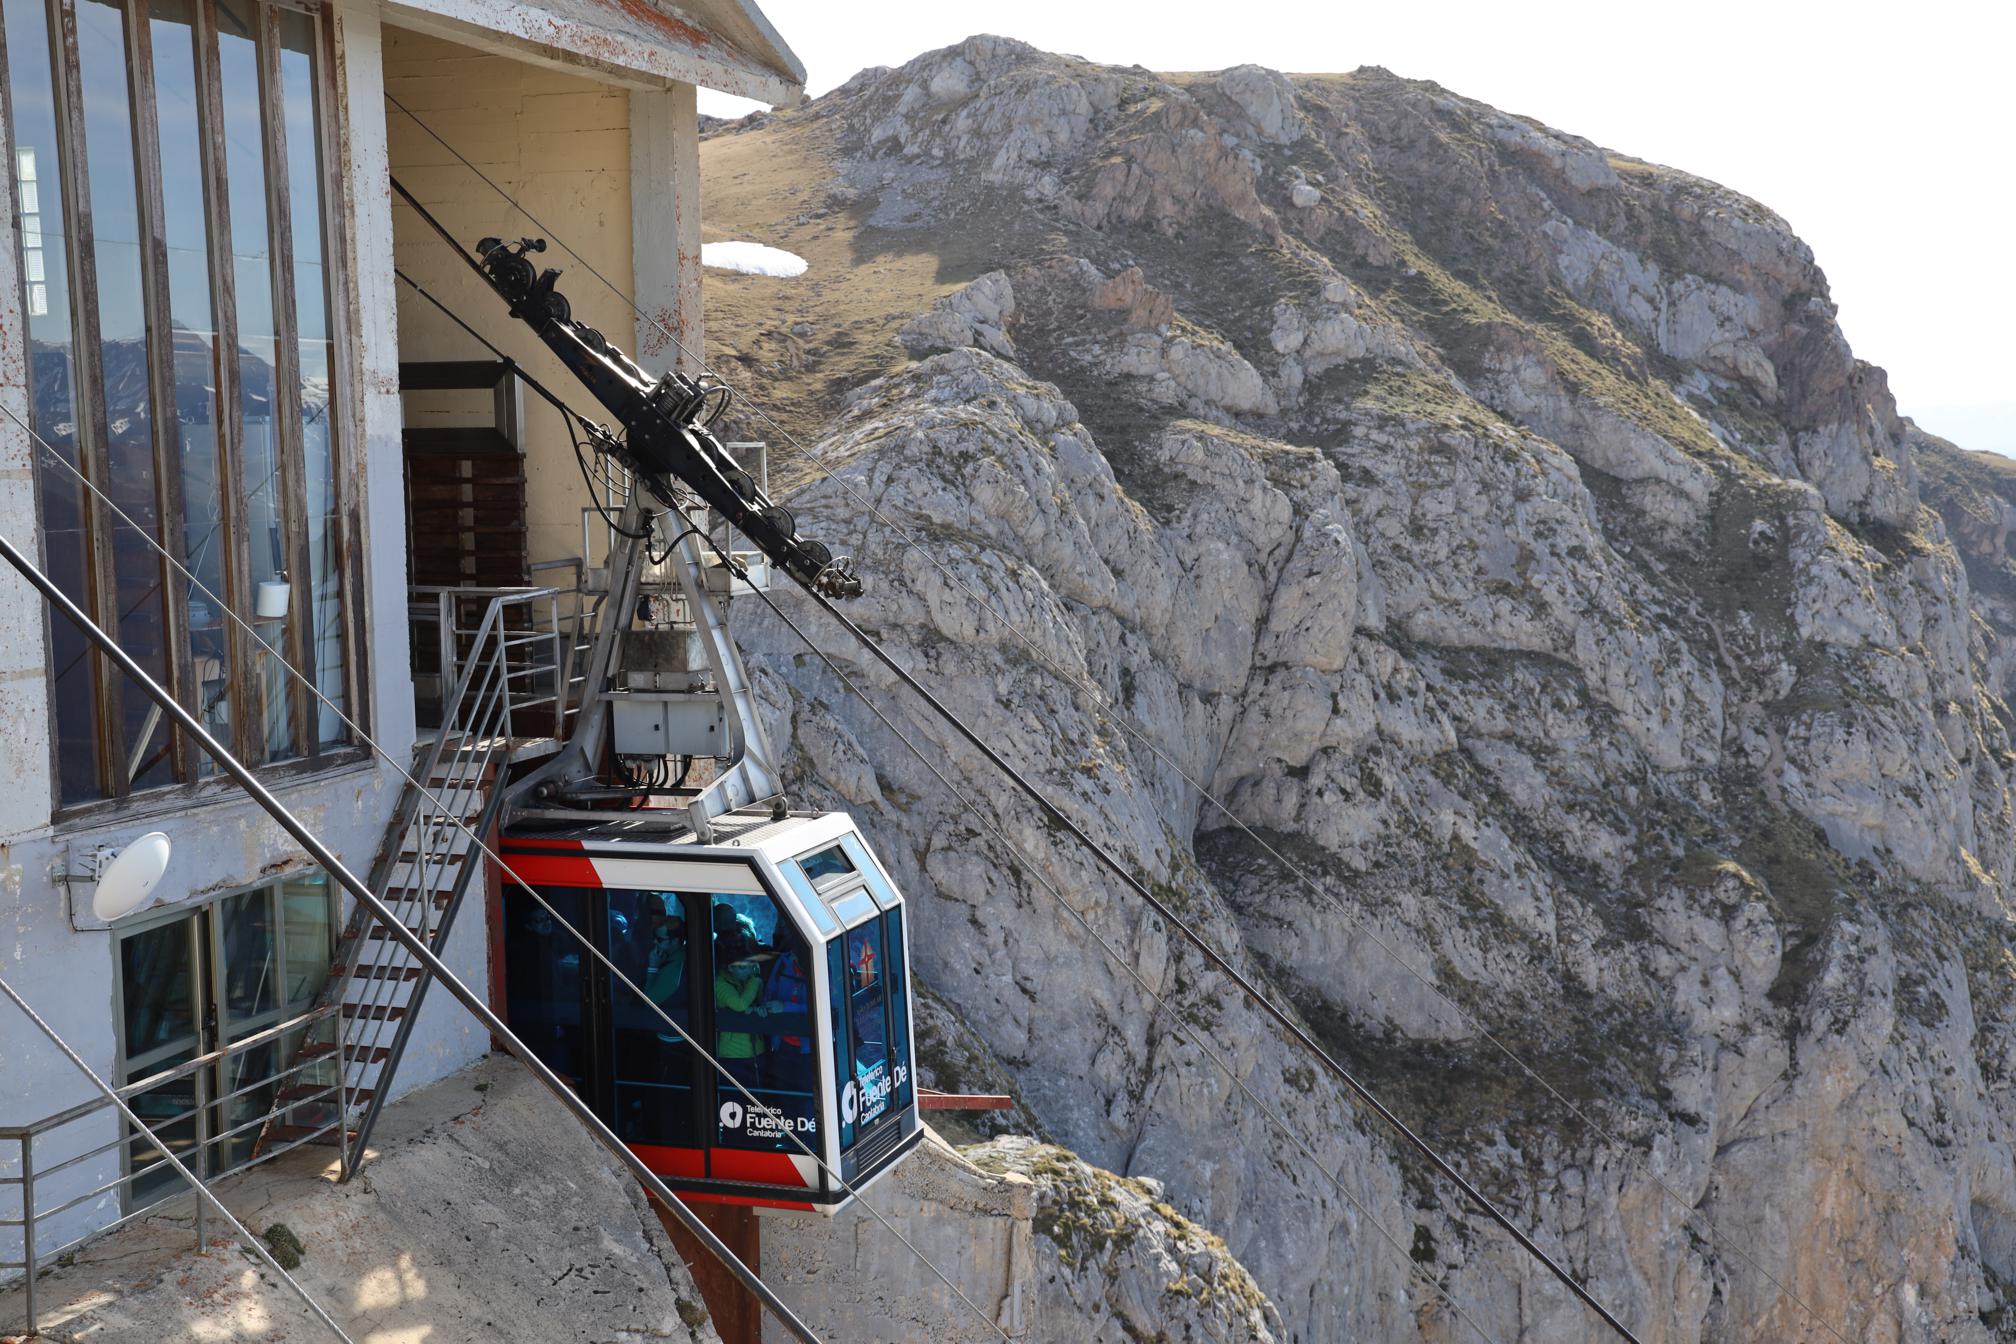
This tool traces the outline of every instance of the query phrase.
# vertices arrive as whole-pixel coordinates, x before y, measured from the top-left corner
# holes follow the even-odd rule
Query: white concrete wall
[[[626,345],[634,328],[629,304],[590,274],[582,260],[628,294],[632,282],[629,93],[620,88],[389,26],[385,30],[385,78],[393,95],[535,217],[560,233],[537,263],[563,270],[560,287],[577,317]],[[574,378],[404,203],[392,211],[399,267],[548,386],[595,419],[608,418]],[[544,233],[410,119],[392,109],[388,120],[391,170],[467,248],[486,235],[511,239]],[[528,392],[526,406],[528,550],[533,561],[573,556],[580,551],[580,512],[589,502],[560,415]],[[482,359],[490,355],[403,284],[397,296],[401,348],[414,360]],[[560,243],[581,252],[577,261]]]
[[[88,915],[88,887],[73,908],[53,875],[103,845],[118,846],[146,830],[164,829],[174,843],[173,859],[148,908],[183,904],[307,864],[307,858],[273,820],[235,789],[220,788],[196,806],[186,798],[144,798],[87,824],[52,825],[43,606],[26,585],[0,574],[0,732],[7,784],[0,794],[0,971],[102,1075],[110,1078],[116,1059],[112,934]],[[341,296],[350,344],[349,464],[360,505],[364,582],[350,599],[364,605],[371,713],[367,729],[400,766],[410,765],[414,735],[406,627],[403,489],[385,149],[379,21],[371,5],[349,5],[338,10],[338,81],[343,120],[339,173],[352,251],[352,292]],[[376,758],[275,787],[281,799],[360,876],[368,872],[401,782],[392,766]],[[27,1123],[95,1095],[90,1085],[11,1008],[0,1003],[0,1125]],[[489,1041],[440,993],[426,1010],[398,1091],[428,1082],[486,1052]],[[35,513],[27,436],[0,416],[0,526],[10,537],[33,538]],[[0,249],[0,400],[25,412],[25,360],[11,241]],[[39,1166],[102,1142],[118,1132],[108,1113],[52,1136],[36,1153]],[[481,895],[447,953],[487,993]],[[72,1169],[66,1189],[80,1191],[118,1174],[117,1152]],[[109,1196],[43,1233],[71,1234],[117,1212]],[[12,1145],[0,1144],[0,1175],[17,1167]],[[0,1232],[0,1258],[12,1258],[19,1234]]]
[[[357,254],[357,322],[363,333],[358,419],[365,427],[372,506],[370,529],[384,560],[371,566],[374,610],[387,615],[374,624],[373,644],[380,658],[397,658],[396,696],[381,703],[382,743],[409,767],[415,730],[408,646],[402,403],[398,391],[400,286],[394,274],[395,236],[389,184],[389,125],[385,109],[388,34],[375,4],[357,3],[337,11],[345,126],[344,170],[351,187]],[[396,1097],[446,1076],[489,1051],[489,1037],[447,991],[438,989],[426,999],[390,1095]],[[484,892],[478,877],[441,954],[458,977],[488,997]]]
[[[8,783],[0,792],[0,871],[7,865],[4,837],[28,831],[47,820],[53,785],[49,751],[49,709],[42,602],[26,583],[8,570],[0,574],[0,774]],[[40,562],[34,482],[36,448],[23,425],[29,421],[26,320],[22,307],[17,246],[0,247],[0,530],[1,534]],[[12,154],[0,154],[0,199],[11,225],[17,194]]]
[[[636,92],[387,27],[377,0],[339,0],[335,13],[342,152],[336,165],[351,251],[351,291],[340,298],[350,343],[350,464],[361,508],[364,609],[370,673],[371,733],[399,766],[410,765],[414,731],[407,643],[399,351],[421,358],[478,358],[482,353],[395,282],[393,258],[557,387],[572,391],[566,375],[417,221],[390,206],[388,172],[398,172],[464,239],[538,232],[408,121],[384,110],[387,87],[583,252],[588,262],[700,349],[697,135],[692,87]],[[53,874],[98,849],[158,828],[172,836],[175,857],[149,908],[186,903],[306,864],[306,858],[270,818],[233,790],[203,801],[144,799],[87,825],[53,826],[44,606],[28,586],[0,572],[0,897],[0,972],[108,1079],[115,1062],[113,937],[103,925],[73,910]],[[275,790],[360,876],[367,872],[401,783],[393,766],[373,759]],[[0,1004],[0,1125],[27,1123],[94,1095],[90,1085],[11,1009]],[[533,559],[574,554],[585,493],[557,417],[541,406],[533,415],[528,485]],[[431,992],[394,1091],[399,1094],[446,1075],[488,1050],[488,1039],[444,990]],[[563,266],[577,315],[644,350],[647,368],[678,358],[660,331],[556,249],[545,260]],[[0,531],[20,543],[35,538],[33,463],[27,436],[0,415]],[[14,246],[0,247],[0,403],[26,417],[26,356]],[[485,901],[473,891],[445,954],[452,968],[487,995]],[[42,1166],[116,1136],[113,1118],[100,1113],[37,1148]],[[118,1174],[117,1153],[72,1169],[67,1189],[79,1192]],[[117,1214],[110,1196],[45,1232],[64,1237]],[[12,201],[11,163],[0,163],[0,192]],[[0,1176],[14,1170],[17,1155],[0,1143]],[[15,1239],[0,1232],[0,1258],[12,1258]],[[633,213],[632,177],[646,186]],[[0,1192],[0,1218],[17,1207]],[[633,146],[632,116],[647,128]]]
[[[961,1298],[860,1201],[835,1216],[761,1209],[761,1275],[816,1334],[832,1340],[873,1340],[881,1344],[981,1344],[1002,1339],[1033,1342],[1036,1301],[1033,1185],[1019,1173],[995,1176],[982,1172],[928,1130],[921,1145],[864,1191],[862,1198],[926,1255],[967,1300]],[[764,1344],[781,1344],[790,1337],[766,1314]],[[999,1331],[977,1317],[973,1306],[987,1314]]]
[[[667,90],[639,91],[630,94],[633,253],[636,278],[635,357],[650,372],[672,367],[692,377],[700,373],[704,362],[701,268],[701,199],[698,148],[697,89],[684,83]]]

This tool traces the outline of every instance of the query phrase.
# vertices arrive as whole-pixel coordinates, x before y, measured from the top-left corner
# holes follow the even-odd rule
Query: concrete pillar
[[[349,329],[356,334],[356,370],[350,393],[360,442],[353,445],[351,462],[361,503],[359,549],[366,558],[363,592],[371,683],[371,721],[367,726],[380,744],[400,760],[411,750],[415,724],[408,644],[402,432],[403,409],[399,394],[399,349],[381,23],[375,6],[349,4],[336,11],[337,69],[343,123],[341,169],[352,215],[354,294],[345,297]]]
[[[651,1204],[693,1278],[722,1344],[761,1344],[765,1314],[756,1297],[672,1214],[652,1199]],[[689,1201],[689,1207],[743,1264],[761,1273],[761,1228],[755,1209],[696,1201]]]
[[[44,610],[40,597],[10,570],[0,578],[0,739],[9,743],[7,788],[0,790],[0,837],[11,838],[47,825],[54,794],[49,746],[51,729],[46,662]],[[27,383],[28,354],[17,241],[11,236],[0,245],[0,403],[12,414],[0,413],[0,531],[29,554],[39,556],[35,479],[38,451],[22,424],[31,423]],[[19,199],[10,138],[0,134],[0,208],[11,222]]]
[[[631,208],[637,362],[654,376],[668,367],[697,378],[705,366],[700,257],[701,250],[697,91],[692,84],[678,83],[666,89],[632,91],[630,98]],[[695,635],[671,642],[658,664],[663,671],[704,669],[706,656]],[[697,760],[687,778],[696,787],[713,779],[714,763]]]
[[[697,103],[695,86],[681,82],[663,90],[634,91],[630,96],[633,264],[638,317],[636,342],[639,363],[648,370],[673,367],[688,375],[698,375],[704,360],[700,255],[701,249]]]

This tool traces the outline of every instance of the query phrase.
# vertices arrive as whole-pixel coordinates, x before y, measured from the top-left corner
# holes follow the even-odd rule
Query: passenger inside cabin
[[[717,1032],[717,1057],[730,1074],[745,1086],[754,1088],[761,1083],[760,1062],[765,1046],[764,1036],[745,1028],[751,1024],[737,1019],[761,1018],[767,1009],[758,1002],[763,986],[762,968],[757,957],[752,955],[729,962],[716,975],[715,1006],[721,1024]],[[722,945],[717,942],[717,958]]]
[[[778,1034],[769,1036],[766,1073],[774,1086],[797,1087],[807,1071],[802,1057],[811,1054],[811,1039],[802,1029],[809,1025],[810,991],[804,960],[794,948],[787,946],[780,949],[770,964],[764,986],[764,1014],[783,1031],[797,1029],[796,1034]]]
[[[640,985],[652,1002],[683,1021],[684,989],[687,957],[687,940],[683,915],[675,911],[662,916],[652,931],[651,943]],[[684,1043],[677,1033],[668,1028],[658,1033],[660,1041],[677,1044]]]

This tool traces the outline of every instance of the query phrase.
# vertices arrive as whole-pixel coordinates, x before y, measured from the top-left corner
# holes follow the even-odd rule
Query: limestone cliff
[[[2016,844],[2006,686],[2016,661],[2016,487],[2008,470],[1916,432],[1843,339],[1812,254],[1769,209],[1708,183],[1388,73],[1150,75],[979,37],[896,70],[872,70],[799,110],[724,127],[702,146],[712,227],[806,255],[806,279],[713,278],[709,329],[727,364],[836,475],[815,472],[759,421],[810,531],[855,554],[869,586],[858,619],[1272,991],[1651,1342],[2016,1339],[2015,964],[2007,933]],[[1219,1235],[1266,1296],[1285,1340],[1473,1339],[1452,1302],[1494,1339],[1599,1340],[1602,1328],[1478,1217],[832,628],[810,624],[896,723],[977,800],[982,826],[783,627],[744,604],[739,622],[807,794],[854,809],[913,894],[917,955],[966,1068],[999,1069],[1044,1133],[1122,1177],[1153,1179],[1170,1209]],[[989,831],[998,825],[1126,962],[1118,966]]]

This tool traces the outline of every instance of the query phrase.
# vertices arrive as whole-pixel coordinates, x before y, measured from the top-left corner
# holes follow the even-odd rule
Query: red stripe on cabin
[[[710,1151],[712,1179],[758,1183],[794,1189],[806,1189],[806,1183],[790,1154],[755,1152],[717,1147]]]
[[[603,884],[591,859],[581,853],[563,854],[524,853],[505,850],[504,865],[519,878],[528,883],[570,887],[601,888]]]
[[[638,1144],[630,1144],[631,1148],[644,1162],[648,1169],[659,1175],[680,1178],[704,1179],[706,1174],[703,1151],[697,1149]]]

